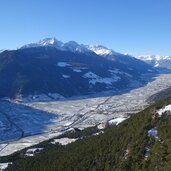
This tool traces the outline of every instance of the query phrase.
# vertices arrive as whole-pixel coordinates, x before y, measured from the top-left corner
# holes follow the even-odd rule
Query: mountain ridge
[[[88,49],[85,45],[81,45],[73,41],[63,43],[53,38],[48,38],[42,40],[37,43],[26,45],[16,50],[7,50],[1,53],[0,54],[0,80],[3,84],[0,85],[0,97],[8,97],[19,98],[23,95],[26,96],[32,94],[32,95],[43,94],[59,94],[59,96],[69,97],[74,96],[86,95],[110,90],[114,91],[141,86],[153,77],[144,78],[144,75],[154,75],[158,73],[154,68],[142,61],[128,55],[117,53],[103,46],[94,46],[94,51]]]
[[[121,54],[113,50],[106,47],[105,46],[96,44],[97,45],[88,45],[80,44],[74,41],[69,41],[65,43],[56,39],[57,38],[46,38],[39,41],[37,42],[39,43],[33,43],[27,44],[21,47],[21,49],[33,47],[51,46],[52,46],[60,50],[64,50],[65,51],[69,50],[73,52],[88,52],[93,52],[97,54],[98,55],[104,56],[108,55]]]

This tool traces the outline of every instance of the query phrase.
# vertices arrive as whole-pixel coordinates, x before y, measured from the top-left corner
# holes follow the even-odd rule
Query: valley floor
[[[115,96],[105,95],[101,97],[88,98],[69,100],[59,101],[43,102],[21,103],[12,103],[8,101],[0,101],[0,156],[5,156],[14,153],[14,152],[54,137],[59,135],[63,133],[71,128],[78,128],[82,129],[102,123],[115,118],[124,117],[128,117],[132,114],[142,110],[149,105],[149,101],[146,100],[153,95],[166,89],[171,87],[171,74],[164,74],[156,77],[155,80],[142,87],[132,90],[127,93]]]

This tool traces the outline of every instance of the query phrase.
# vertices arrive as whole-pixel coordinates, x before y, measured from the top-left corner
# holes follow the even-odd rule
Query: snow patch
[[[73,69],[74,72],[79,72],[77,73],[83,72],[79,69]]]
[[[91,84],[95,85],[97,83],[103,83],[108,85],[112,85],[113,82],[118,82],[116,81],[120,80],[120,77],[116,76],[116,75],[110,78],[103,78],[91,72],[89,72],[83,75],[83,78],[87,78],[92,79],[88,82]]]
[[[92,72],[89,72],[83,75],[85,76],[82,77],[87,78],[92,78],[96,79],[101,78]]]
[[[11,162],[7,162],[9,163],[0,163],[0,171],[3,171],[8,168],[9,165],[13,163]]]
[[[158,139],[158,132],[156,128],[153,128],[149,130],[148,133],[148,137],[152,137],[151,136],[155,138],[156,139]]]
[[[94,133],[93,136],[96,136],[104,133],[104,131],[99,131],[101,132]]]
[[[62,67],[63,67],[72,66],[66,62],[59,62],[58,61],[57,66]]]
[[[100,130],[105,129],[107,124],[105,123],[101,123],[96,127]]]
[[[160,62],[156,61],[154,67],[159,67],[159,63]]]
[[[66,145],[70,143],[75,142],[77,139],[63,138],[59,138],[61,139],[55,139],[50,143],[53,144],[57,144],[58,143],[62,145]]]
[[[34,155],[39,153],[44,149],[42,148],[32,148],[27,150],[25,155],[28,156],[34,156]]]
[[[124,158],[125,160],[128,159],[129,151],[127,148],[124,152]]]
[[[125,72],[123,72],[118,69],[113,69],[115,70],[107,70],[112,74],[118,74],[127,76],[131,78],[133,77],[133,76]]]
[[[111,125],[117,125],[121,123],[122,122],[128,118],[123,117],[119,117],[108,121],[108,124]]]
[[[147,160],[149,156],[150,152],[150,148],[149,147],[145,147],[145,152],[144,156],[145,160]]]
[[[97,83],[104,83],[108,85],[112,85],[112,81],[113,82],[117,81],[117,79],[109,78],[101,78],[97,79],[94,79],[88,82],[94,85]]]
[[[168,105],[163,108],[158,110],[157,113],[160,117],[161,117],[163,113],[168,112],[171,114],[171,105]]]
[[[62,75],[63,78],[70,78],[72,76],[68,75]]]

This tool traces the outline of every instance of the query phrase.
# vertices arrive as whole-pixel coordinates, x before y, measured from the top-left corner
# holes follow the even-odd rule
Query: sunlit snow
[[[11,162],[7,162],[9,163],[0,163],[0,171],[4,171],[7,167],[8,168],[9,165],[13,163]]]
[[[75,142],[77,139],[63,138],[59,138],[61,139],[55,139],[50,143],[54,144],[58,143],[62,145],[66,145],[70,143]]]
[[[110,126],[111,125],[117,125],[121,123],[122,122],[128,118],[125,117],[120,117],[113,119],[108,122]]]
[[[163,113],[168,112],[171,114],[171,105],[168,105],[163,108],[158,110],[157,112],[159,116],[162,116]]]

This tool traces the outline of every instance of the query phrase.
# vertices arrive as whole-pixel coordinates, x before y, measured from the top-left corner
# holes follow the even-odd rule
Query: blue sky
[[[171,55],[171,48],[170,44],[171,36],[171,0],[0,0],[0,49],[15,48],[31,42],[36,42],[41,39],[48,37],[56,37],[57,39],[65,42],[70,40],[74,40],[80,43],[89,44],[101,44],[113,49],[116,51],[124,53],[130,53],[135,55],[148,54]]]

